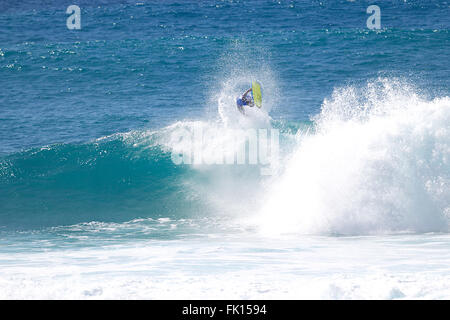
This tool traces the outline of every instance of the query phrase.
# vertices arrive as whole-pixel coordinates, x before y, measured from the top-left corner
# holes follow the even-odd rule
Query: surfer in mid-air
[[[259,108],[263,107],[262,106],[262,93],[261,84],[257,81],[252,81],[252,83],[251,88],[250,88],[246,91],[244,93],[241,98],[237,98],[236,102],[238,110],[244,115],[245,115],[244,105],[245,106],[253,107],[255,106]]]
[[[250,93],[252,92],[252,88],[249,88],[242,96],[241,98],[237,98],[237,102],[236,100],[238,110],[243,114],[245,115],[244,106],[254,107],[255,104],[252,96]]]

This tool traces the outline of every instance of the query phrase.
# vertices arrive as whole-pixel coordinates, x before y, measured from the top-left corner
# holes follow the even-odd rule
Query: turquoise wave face
[[[189,214],[192,208],[197,207],[195,201],[184,201],[188,195],[179,180],[186,179],[187,174],[185,168],[173,165],[169,155],[156,147],[143,151],[131,147],[118,138],[107,142],[80,144],[69,144],[55,145],[14,154],[2,159],[0,180],[1,222],[2,226],[12,227],[35,228],[88,221],[122,221],[140,217],[169,217],[175,215],[182,217]]]
[[[172,136],[180,127],[193,132],[197,125],[206,126],[204,137],[208,139],[207,132],[211,134],[212,140],[203,148],[214,153],[221,149],[234,152],[235,145],[233,141],[222,141],[226,128],[220,125],[199,121],[196,122],[180,122],[178,126],[171,126],[156,131],[144,130],[131,131],[123,134],[116,134],[86,143],[78,144],[72,143],[51,145],[11,154],[0,159],[0,227],[8,229],[35,229],[95,221],[122,222],[143,218],[160,219],[171,219],[200,218],[217,214],[224,215],[232,213],[241,204],[248,202],[252,194],[256,194],[261,188],[261,182],[265,177],[260,175],[260,165],[246,162],[241,165],[208,165],[176,164],[172,158],[177,145]],[[309,128],[310,124],[304,124],[273,122],[272,126],[281,132],[281,149],[284,153],[291,148],[296,132],[302,128]]]

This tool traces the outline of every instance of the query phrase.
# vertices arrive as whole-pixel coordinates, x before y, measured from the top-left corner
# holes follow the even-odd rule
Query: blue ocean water
[[[245,298],[262,297],[392,298],[415,297],[449,298],[450,287],[437,285],[449,277],[448,263],[450,202],[450,76],[450,3],[446,1],[232,1],[183,1],[29,0],[15,2],[0,0],[0,230],[1,298],[157,297],[164,284],[182,297],[202,297],[213,288],[217,297]],[[176,147],[170,136],[178,129],[191,130],[201,127],[210,133],[209,152],[234,150],[224,138],[228,129],[268,128],[280,130],[281,155],[275,175],[261,176],[259,166],[209,166],[175,165],[170,154]],[[259,115],[242,120],[233,101],[256,79],[262,83],[265,104]],[[81,8],[81,30],[68,30],[66,8],[74,3]],[[225,270],[242,283],[252,268],[258,271],[243,290],[222,286],[230,279],[222,278]],[[381,8],[381,30],[369,30],[367,7],[375,4]],[[387,260],[373,261],[368,251],[381,252],[389,246],[398,258],[384,269]],[[314,293],[288,287],[296,277],[306,285],[317,280],[324,285]],[[182,284],[197,277],[210,280],[211,288],[195,287],[189,290]],[[358,253],[379,268],[368,274],[360,273]],[[331,276],[331,265],[323,266],[320,260],[322,253],[344,270]],[[351,248],[355,254],[344,264],[336,254]],[[269,275],[276,266],[286,272],[278,280]],[[429,258],[437,262],[422,269],[415,264]],[[149,285],[132,287],[142,273]],[[70,264],[81,282],[63,271]],[[377,283],[381,289],[371,292],[363,283]],[[163,263],[179,273],[172,280]],[[263,280],[271,278],[275,287],[267,288]],[[26,282],[21,290],[15,287],[16,279]],[[129,270],[129,278],[123,278],[119,268]],[[91,273],[103,273],[97,279],[86,275]],[[34,272],[51,266],[49,273]],[[65,275],[68,280],[62,283],[55,279]],[[412,275],[425,272],[420,280]],[[45,294],[38,288],[49,287]],[[409,253],[399,254],[404,247]]]

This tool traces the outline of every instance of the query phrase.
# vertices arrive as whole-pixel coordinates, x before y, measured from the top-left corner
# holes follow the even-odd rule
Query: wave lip
[[[335,90],[331,99],[324,101],[321,112],[315,119],[316,133],[302,138],[296,150],[286,165],[285,173],[270,190],[271,195],[262,210],[260,224],[263,232],[270,233],[296,232],[311,234],[341,234],[345,235],[402,232],[448,232],[450,216],[450,167],[448,158],[450,147],[450,97],[428,100],[418,95],[412,87],[399,80],[379,79],[362,88],[349,87]]]

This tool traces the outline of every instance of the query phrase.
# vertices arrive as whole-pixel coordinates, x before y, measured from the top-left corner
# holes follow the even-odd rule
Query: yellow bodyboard
[[[254,102],[257,107],[261,108],[262,104],[262,94],[260,82],[254,81],[252,83],[252,95]]]

